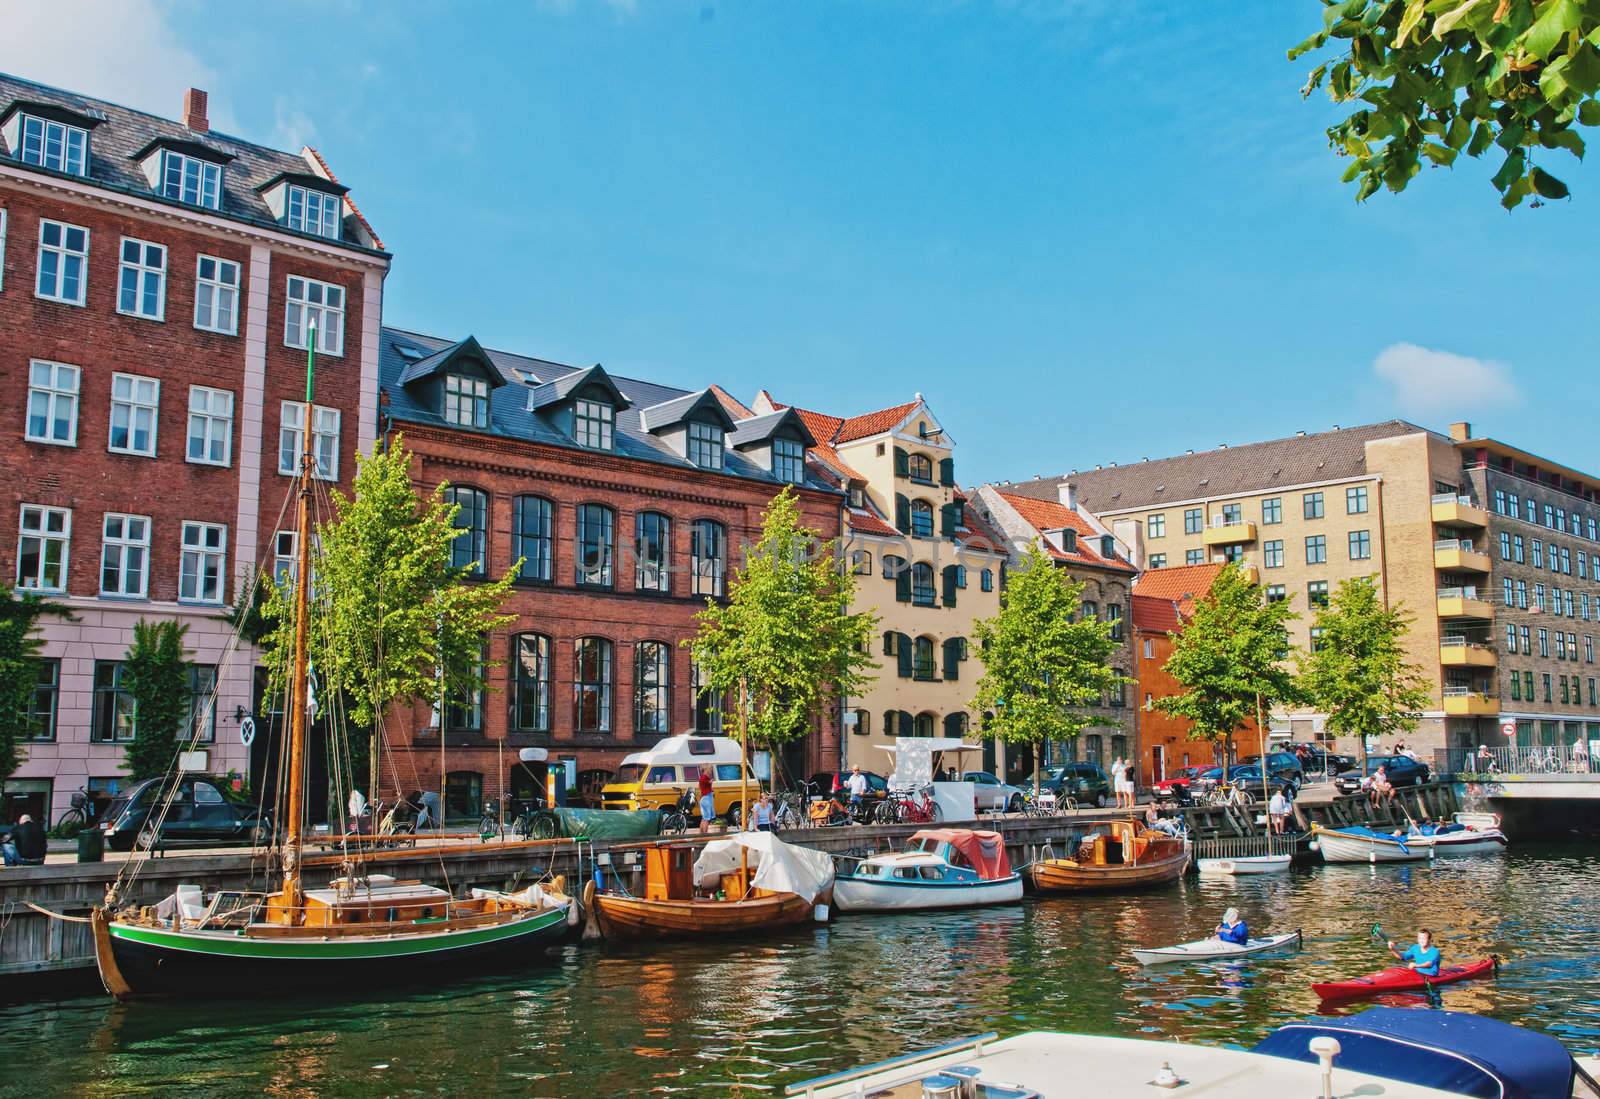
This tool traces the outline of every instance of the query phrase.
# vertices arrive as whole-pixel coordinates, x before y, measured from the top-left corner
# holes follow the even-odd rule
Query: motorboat
[[[1374,1008],[1356,1016],[1296,1023],[1280,1028],[1252,1050],[1162,1041],[1038,1031],[1002,1038],[990,1033],[790,1085],[784,1094],[812,1099],[1040,1099],[1062,1096],[1206,1095],[1242,1099],[1281,1099],[1285,1096],[1371,1096],[1383,1099],[1443,1099],[1465,1095],[1533,1099],[1598,1099],[1600,1087],[1556,1039],[1505,1023],[1453,1012]]]
[[[1171,884],[1180,879],[1189,861],[1189,850],[1185,841],[1163,832],[1144,829],[1140,821],[1116,820],[1082,838],[1074,858],[1047,857],[1036,860],[1030,867],[1030,881],[1040,893],[1114,891],[1148,888]]]
[[[1412,834],[1430,838],[1436,856],[1482,854],[1496,854],[1504,852],[1509,842],[1501,828],[1498,814],[1458,813],[1449,823],[1423,823],[1413,825]]]
[[[1355,826],[1335,829],[1313,824],[1313,846],[1318,849],[1326,863],[1363,863],[1427,861],[1434,856],[1433,838],[1427,836],[1380,832],[1364,826]]]
[[[1302,933],[1298,930],[1273,936],[1253,937],[1241,944],[1225,941],[1215,936],[1174,946],[1131,951],[1133,957],[1144,966],[1183,961],[1209,961],[1222,960],[1294,946],[1298,948],[1302,940]]]
[[[1288,853],[1234,858],[1203,858],[1196,861],[1199,875],[1203,878],[1244,876],[1283,872],[1290,868],[1291,856]]]
[[[1023,891],[1022,876],[1009,866],[1003,837],[997,832],[962,829],[928,829],[914,833],[904,851],[869,856],[848,873],[835,877],[833,903],[840,912],[959,908],[1019,901]]]

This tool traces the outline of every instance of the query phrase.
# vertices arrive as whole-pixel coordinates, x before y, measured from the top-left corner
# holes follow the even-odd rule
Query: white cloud
[[[275,117],[272,144],[276,147],[296,152],[306,145],[313,144],[316,133],[315,123],[307,113],[292,104],[287,98],[280,96],[275,100],[274,111]]]
[[[1392,398],[1404,413],[1417,416],[1450,416],[1476,409],[1519,404],[1522,398],[1506,364],[1422,347],[1411,343],[1397,343],[1380,351],[1373,364],[1374,375],[1392,387]]]

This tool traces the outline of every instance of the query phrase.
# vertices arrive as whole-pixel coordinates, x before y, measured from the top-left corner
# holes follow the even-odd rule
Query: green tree
[[[765,512],[760,540],[746,551],[725,603],[710,602],[697,614],[698,634],[686,643],[701,672],[701,692],[747,697],[749,742],[771,748],[804,736],[835,700],[862,690],[872,679],[867,670],[876,667],[868,651],[877,615],[850,610],[855,591],[854,573],[841,566],[817,532],[801,525],[795,492],[786,486]]]
[[[125,659],[121,682],[134,700],[135,735],[126,748],[126,769],[135,781],[164,776],[169,772],[182,745],[181,736],[185,734],[191,708],[190,665],[184,645],[187,625],[170,620],[151,622],[141,620],[135,623],[132,643]]]
[[[1329,605],[1317,612],[1313,625],[1322,631],[1317,650],[1300,658],[1300,684],[1308,701],[1327,716],[1326,729],[1358,740],[1364,766],[1367,739],[1414,729],[1432,696],[1423,679],[1421,667],[1407,660],[1403,646],[1411,618],[1400,605],[1386,608],[1371,577],[1360,577],[1341,582]]]
[[[0,588],[0,790],[22,761],[23,746],[34,734],[30,726],[34,691],[38,680],[40,653],[44,642],[34,633],[39,619],[47,614],[74,621],[74,617],[65,606],[47,601],[33,593],[16,594],[8,587]]]
[[[1569,188],[1534,161],[1546,150],[1562,150],[1581,159],[1586,146],[1578,128],[1600,126],[1600,3],[1595,0],[1324,0],[1324,28],[1288,52],[1291,61],[1335,41],[1348,43],[1347,49],[1312,68],[1302,92],[1308,96],[1325,81],[1333,102],[1357,108],[1327,131],[1331,148],[1352,161],[1344,173],[1345,182],[1359,181],[1355,197],[1364,201],[1381,187],[1402,191],[1424,163],[1450,167],[1462,152],[1471,157],[1500,156],[1492,182],[1509,210],[1531,195],[1546,199],[1566,198]]]
[[[1082,711],[1100,704],[1103,693],[1118,689],[1128,681],[1108,665],[1116,646],[1109,621],[1080,617],[1082,583],[1076,583],[1035,544],[1008,578],[998,615],[973,622],[973,636],[980,646],[983,668],[971,706],[987,716],[984,732],[1006,743],[1031,745],[1039,761],[1045,741],[1073,740],[1087,726],[1101,720]],[[1035,766],[1035,793],[1039,786],[1039,768]]]
[[[1208,593],[1196,602],[1194,612],[1181,631],[1173,635],[1173,652],[1164,668],[1185,690],[1154,701],[1156,709],[1191,722],[1189,738],[1223,746],[1226,760],[1234,758],[1233,736],[1261,713],[1300,699],[1289,660],[1288,623],[1298,618],[1286,600],[1267,602],[1261,587],[1246,577],[1238,565],[1230,563],[1220,571]]]
[[[313,559],[313,597],[308,651],[319,682],[319,702],[342,700],[355,727],[377,731],[388,709],[396,703],[437,702],[439,668],[444,668],[449,692],[456,695],[486,689],[483,642],[490,631],[514,619],[499,612],[522,561],[514,562],[500,579],[469,580],[470,568],[452,566],[452,543],[467,532],[453,524],[459,507],[443,500],[444,484],[421,498],[413,489],[409,474],[411,456],[398,436],[386,450],[360,457],[350,496],[334,492],[332,521],[318,528]],[[263,580],[269,590],[262,609],[273,691],[286,691],[292,671],[294,628],[292,588]],[[368,738],[354,737],[347,747],[352,776],[367,776],[372,763]]]

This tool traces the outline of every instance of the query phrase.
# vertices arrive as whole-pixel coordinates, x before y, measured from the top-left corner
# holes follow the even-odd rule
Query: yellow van
[[[710,768],[717,816],[731,818],[737,815],[741,792],[740,770],[741,752],[738,742],[730,738],[680,734],[660,741],[648,751],[626,755],[613,781],[602,788],[602,808],[615,810],[662,809],[672,808],[686,791],[698,800],[698,781],[702,767]],[[748,791],[753,800],[762,788],[752,769],[748,770]]]

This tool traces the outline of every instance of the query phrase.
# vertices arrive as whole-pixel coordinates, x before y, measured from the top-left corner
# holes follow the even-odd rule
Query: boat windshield
[[[644,764],[625,764],[619,768],[614,780],[618,784],[634,784],[642,781],[646,768]]]

